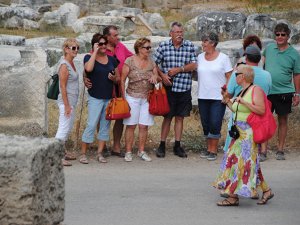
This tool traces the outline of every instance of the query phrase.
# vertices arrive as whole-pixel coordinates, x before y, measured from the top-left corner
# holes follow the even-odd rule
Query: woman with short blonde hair
[[[79,75],[73,61],[77,54],[79,50],[79,44],[75,38],[69,38],[64,41],[62,48],[64,55],[60,61],[58,65],[59,85],[59,90],[60,92],[58,97],[57,102],[59,109],[59,123],[57,132],[55,138],[56,138],[65,142],[72,129],[74,123],[76,107],[78,99],[79,93]],[[64,167],[73,165],[67,160],[71,160],[76,159],[75,156],[66,153],[63,162]]]

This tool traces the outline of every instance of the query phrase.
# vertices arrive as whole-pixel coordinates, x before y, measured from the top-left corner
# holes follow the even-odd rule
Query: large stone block
[[[48,127],[47,118],[46,84],[49,78],[50,69],[47,63],[47,54],[40,48],[8,46],[0,46],[0,62],[9,56],[14,61],[5,65],[1,64],[0,71],[0,132],[8,134],[19,134],[28,136],[37,135],[41,135],[47,132]]]
[[[29,225],[58,225],[64,218],[64,209],[65,205],[64,198],[65,194],[64,187],[64,177],[63,168],[61,164],[61,159],[63,156],[63,145],[54,139],[38,138],[29,138],[18,136],[10,137],[0,133],[0,225],[10,224]]]

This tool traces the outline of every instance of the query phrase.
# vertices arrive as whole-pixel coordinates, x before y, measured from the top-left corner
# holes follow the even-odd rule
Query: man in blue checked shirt
[[[165,145],[166,139],[170,130],[170,127],[173,117],[175,117],[175,123],[174,127],[175,135],[175,145],[173,149],[175,155],[185,158],[187,155],[180,144],[183,128],[183,118],[189,116],[192,108],[191,98],[192,76],[192,71],[196,69],[197,66],[196,61],[195,48],[192,42],[183,39],[183,33],[184,33],[182,24],[178,22],[172,22],[170,33],[171,38],[170,40],[161,42],[157,50],[154,55],[154,60],[158,67],[158,71],[166,88],[170,107],[170,112],[165,116],[162,124],[160,145],[156,152],[157,157],[165,157]]]

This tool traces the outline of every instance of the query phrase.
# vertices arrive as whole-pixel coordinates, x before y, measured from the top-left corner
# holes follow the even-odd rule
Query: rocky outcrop
[[[274,27],[275,27],[277,23],[275,19],[271,18],[271,16],[266,14],[253,14],[248,16],[246,21],[245,24],[245,31],[243,36],[247,36],[249,34],[255,34],[263,38],[273,38],[274,34],[273,33]]]
[[[42,30],[62,30],[66,27],[71,27],[75,22],[79,16],[80,14],[80,10],[78,6],[72,3],[66,3],[59,7],[59,9],[51,12],[46,12],[43,16],[43,17],[39,22],[41,31]]]
[[[11,137],[0,134],[0,212],[1,224],[55,225],[63,221],[64,217],[65,200],[64,177],[63,168],[61,164],[61,159],[64,154],[63,145],[56,140],[43,138],[27,138],[19,136],[15,136]]]
[[[219,36],[221,40],[227,40],[238,39],[242,38],[243,31],[245,22],[247,17],[243,14],[238,12],[209,12],[200,15],[197,20],[197,37],[199,41],[204,32],[205,33],[206,33],[211,31],[217,33]]]

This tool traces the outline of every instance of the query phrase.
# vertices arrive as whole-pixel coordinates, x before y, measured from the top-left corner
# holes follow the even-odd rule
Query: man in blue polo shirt
[[[291,32],[287,24],[280,23],[275,26],[274,32],[276,43],[269,44],[266,48],[263,53],[265,57],[265,69],[271,73],[272,79],[272,87],[268,98],[272,103],[272,109],[278,116],[278,150],[276,154],[276,160],[285,160],[284,151],[284,146],[288,128],[287,124],[288,120],[288,114],[291,113],[291,105],[296,106],[299,104],[300,86],[300,55],[288,42]]]
[[[175,123],[174,127],[175,135],[175,145],[173,149],[175,155],[182,157],[188,157],[180,144],[183,128],[183,118],[189,116],[192,108],[191,98],[192,76],[192,71],[196,69],[196,58],[194,45],[189,41],[183,39],[183,25],[175,21],[171,26],[170,34],[171,38],[170,40],[161,42],[154,56],[154,60],[158,67],[158,71],[166,88],[170,107],[170,111],[164,118],[161,130],[161,141],[156,153],[157,157],[165,157],[165,144],[173,117],[175,117]]]

